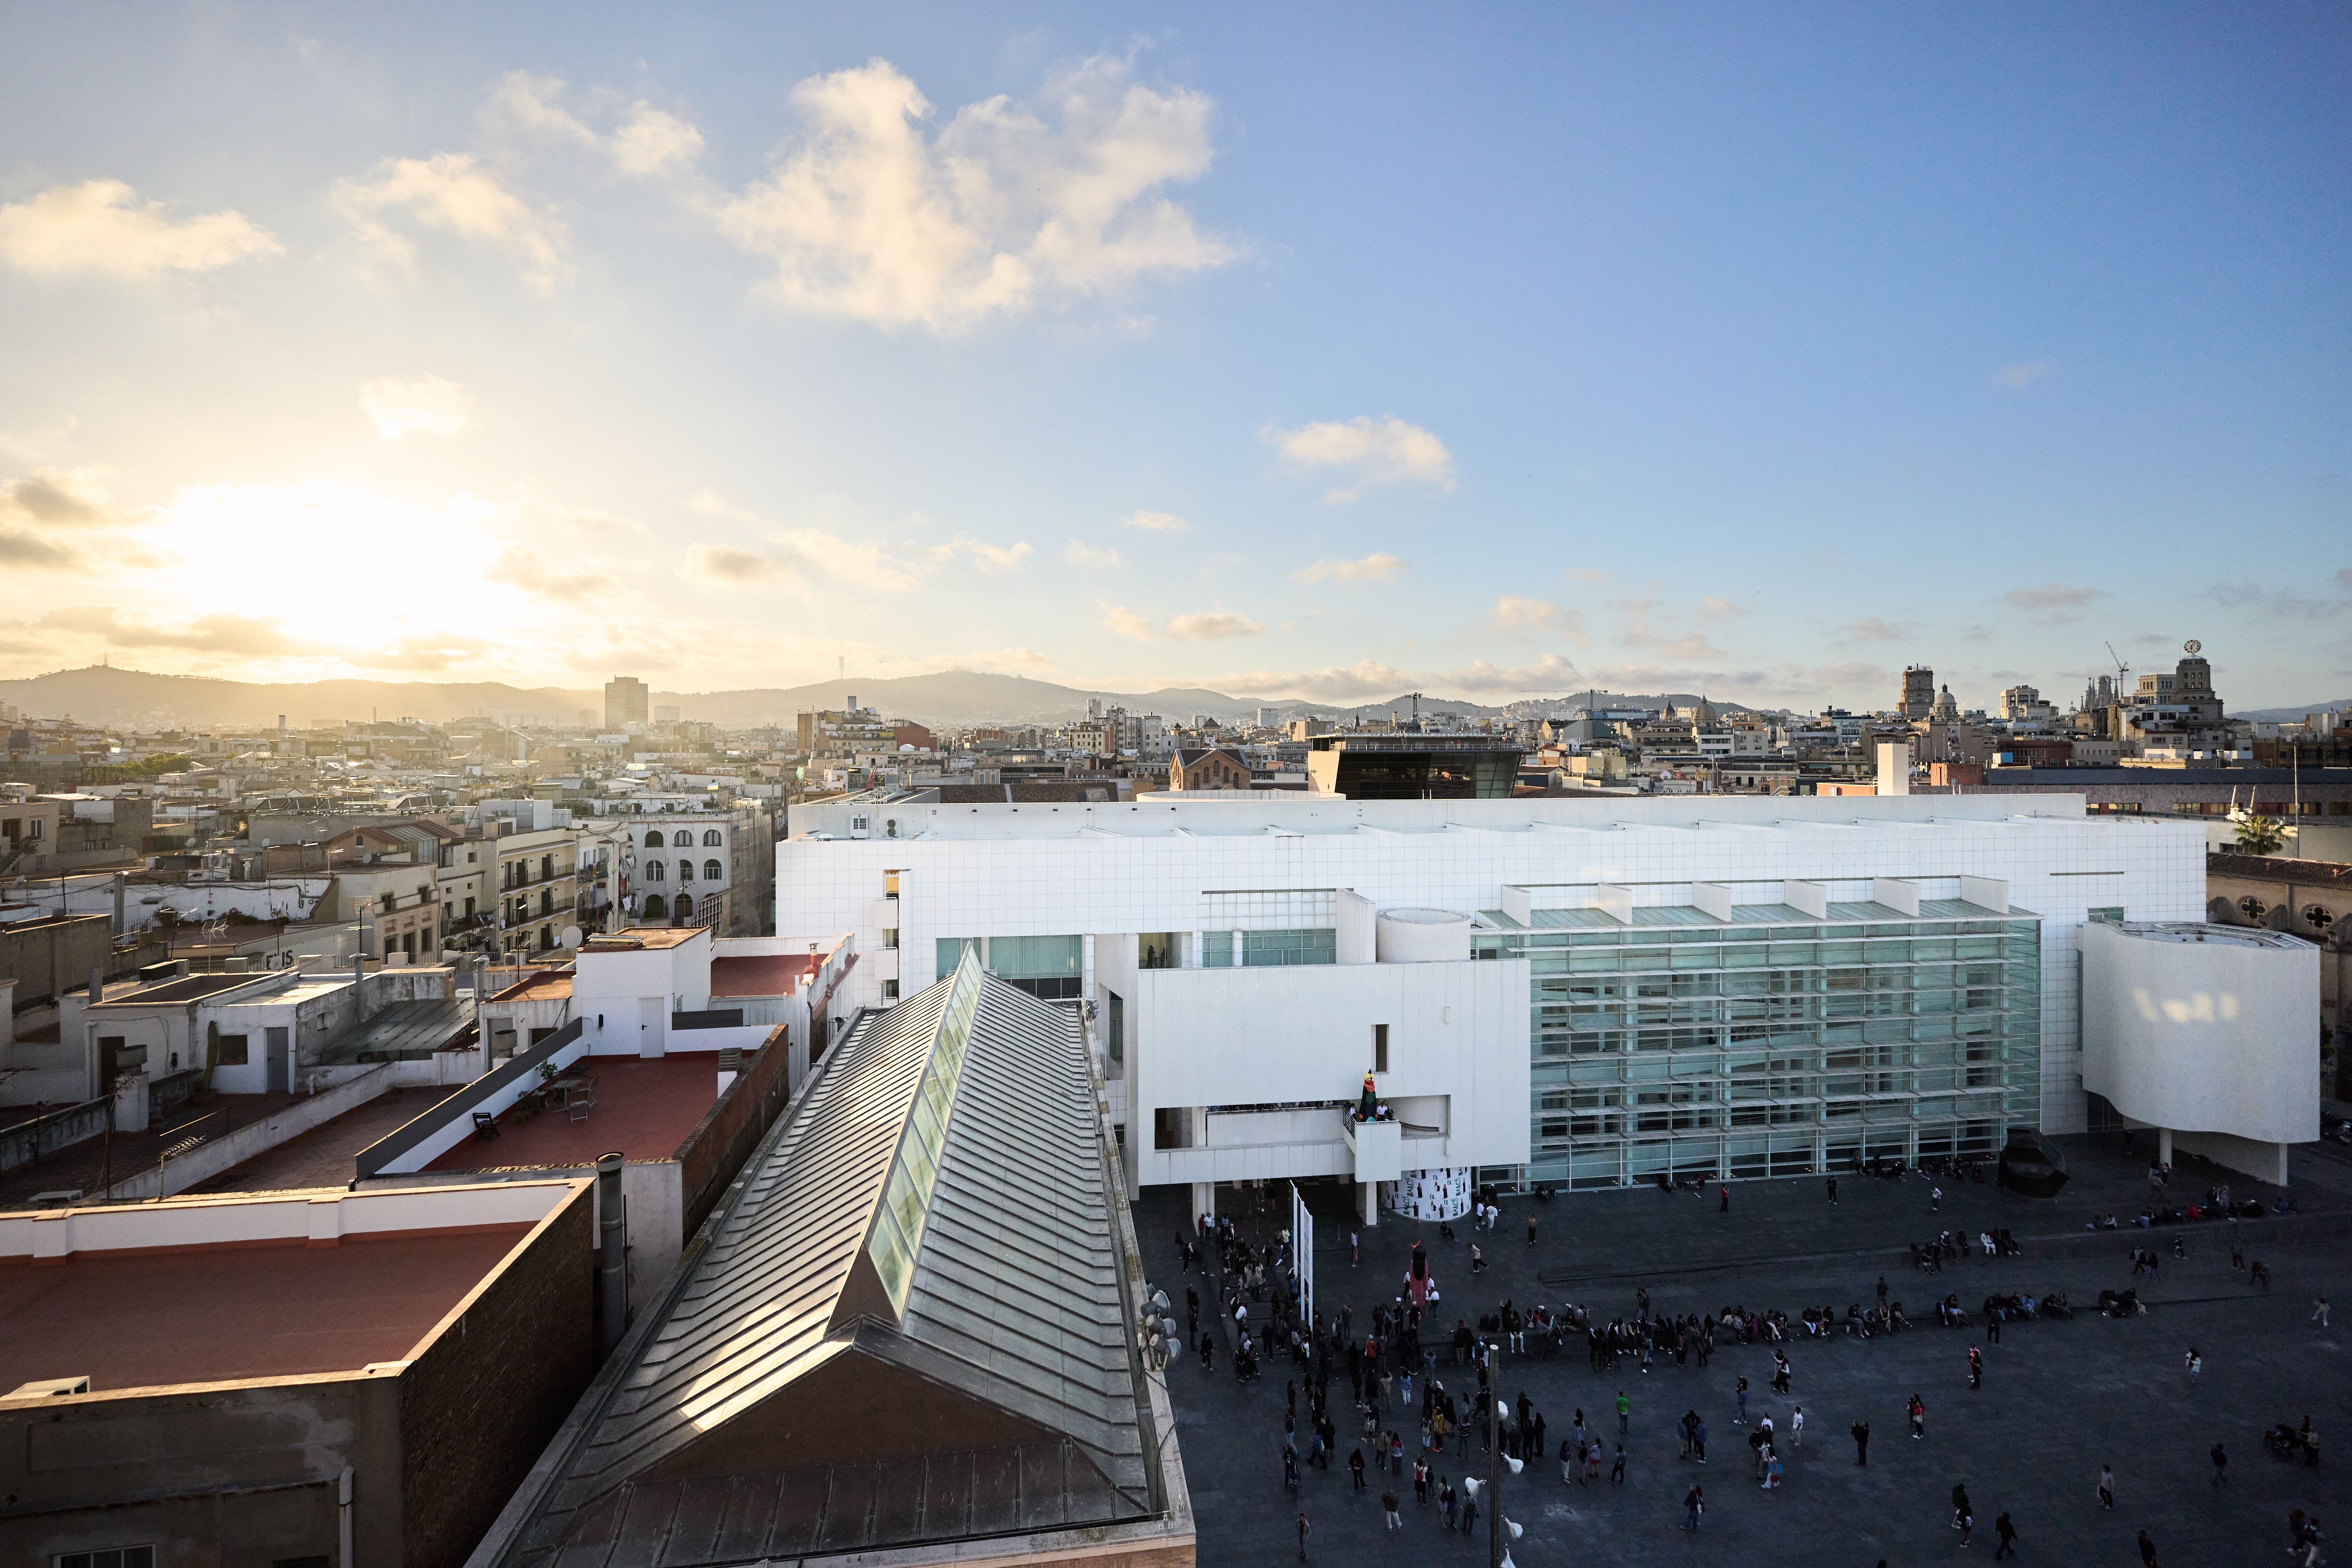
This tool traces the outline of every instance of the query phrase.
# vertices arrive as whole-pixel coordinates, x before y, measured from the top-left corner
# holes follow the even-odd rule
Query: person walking
[[[1727,1184],[1723,1184],[1719,1186],[1720,1204],[1719,1213],[1724,1216],[1728,1216],[1730,1207]]]
[[[2313,1318],[2324,1330],[2329,1327],[2329,1305],[2326,1298],[2323,1295],[2315,1299]]]
[[[1362,1449],[1360,1445],[1352,1451],[1348,1463],[1352,1478],[1352,1490],[1360,1492],[1366,1490],[1366,1462]]]
[[[1996,1517],[1997,1548],[1993,1557],[1997,1560],[2004,1556],[2014,1557],[2017,1531],[2009,1514],[2004,1512]]]
[[[2214,1469],[2212,1485],[2225,1487],[2228,1483],[2227,1476],[2228,1458],[2223,1445],[2218,1441],[2210,1451],[2210,1457]]]
[[[1360,1264],[1360,1233],[1351,1228],[1349,1235],[1351,1256],[1351,1268]]]
[[[1476,1494],[1465,1487],[1460,1511],[1460,1530],[1466,1535],[1474,1533],[1478,1512]]]
[[[1940,1205],[1943,1195],[1939,1186],[1932,1186],[1931,1190],[1931,1212],[1940,1212]]]
[[[2148,1531],[2144,1528],[2138,1531],[2137,1543],[2144,1568],[2159,1568],[2157,1549]]]
[[[1969,1385],[1972,1390],[1981,1389],[1983,1371],[1983,1358],[1980,1347],[1971,1346],[1968,1354]]]
[[[1828,1203],[1834,1207],[1838,1202],[1838,1183],[1836,1176],[1829,1176],[1826,1184]]]
[[[1538,1223],[1535,1216],[1531,1212],[1527,1219],[1527,1243],[1529,1248],[1534,1248],[1537,1244]]]
[[[1790,1432],[1790,1445],[1792,1448],[1801,1448],[1804,1426],[1804,1415],[1801,1406],[1796,1406],[1792,1411]]]
[[[1924,1437],[1925,1416],[1925,1402],[1915,1393],[1910,1398],[1907,1408],[1907,1412],[1912,1430],[1911,1435],[1916,1441]]]
[[[1700,1518],[1704,1509],[1703,1490],[1698,1484],[1694,1483],[1688,1490],[1684,1500],[1684,1507],[1685,1513],[1685,1529],[1695,1532],[1700,1528]]]
[[[1381,1495],[1381,1501],[1384,1511],[1386,1530],[1392,1531],[1402,1529],[1402,1522],[1399,1511],[1400,1499],[1394,1491],[1384,1491]]]
[[[1791,1364],[1785,1354],[1776,1349],[1772,1354],[1775,1366],[1775,1374],[1770,1385],[1776,1394],[1785,1396],[1790,1393]]]
[[[1972,1507],[1964,1485],[1957,1482],[1952,1490],[1953,1518],[1952,1526],[1960,1532],[1960,1544],[1965,1548],[1969,1542],[1973,1526]]]
[[[1416,1507],[1426,1506],[1430,1500],[1430,1469],[1426,1458],[1416,1459],[1413,1470],[1413,1487]]]
[[[1627,1461],[1624,1445],[1622,1442],[1616,1445],[1611,1479],[1613,1484],[1622,1484],[1626,1478],[1626,1465]]]
[[[1616,1410],[1619,1425],[1620,1437],[1629,1435],[1630,1400],[1625,1391],[1621,1388],[1616,1395]]]
[[[1746,1425],[1748,1398],[1748,1382],[1743,1375],[1737,1381],[1736,1395],[1738,1413],[1735,1419],[1735,1425]]]
[[[1297,1516],[1297,1560],[1302,1563],[1308,1562],[1308,1541],[1311,1528],[1306,1514],[1301,1511]]]
[[[1865,1420],[1856,1420],[1851,1428],[1851,1435],[1855,1444],[1857,1455],[1856,1463],[1858,1467],[1867,1467],[1867,1449],[1871,1435],[1870,1424]]]
[[[2111,1511],[2115,1505],[2115,1476],[2110,1467],[2102,1463],[2097,1490],[2098,1502],[2102,1510]]]
[[[1705,1419],[1701,1417],[1696,1421],[1694,1430],[1694,1454],[1697,1464],[1705,1465],[1707,1461],[1706,1456],[1706,1428]]]

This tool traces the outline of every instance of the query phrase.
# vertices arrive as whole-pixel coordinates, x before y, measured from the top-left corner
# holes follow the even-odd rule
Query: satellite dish
[[[577,949],[583,942],[583,933],[576,925],[565,926],[558,937],[562,946],[567,949]]]
[[[2201,644],[2200,641],[2193,639],[2188,641],[2183,644],[2185,653],[2194,656],[2200,652]]]

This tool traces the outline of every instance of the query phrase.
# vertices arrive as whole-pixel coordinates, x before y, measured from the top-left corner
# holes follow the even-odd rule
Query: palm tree
[[[2270,855],[2280,848],[2284,840],[2284,829],[2278,820],[2268,816],[2251,815],[2238,821],[2235,848],[2242,852],[2257,855]]]

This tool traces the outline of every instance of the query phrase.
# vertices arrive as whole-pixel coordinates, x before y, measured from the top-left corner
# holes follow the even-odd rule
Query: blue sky
[[[13,89],[1,102],[0,669],[16,675],[90,660],[273,679],[349,674],[581,685],[623,670],[688,691],[968,665],[1120,690],[1181,683],[1342,703],[1413,687],[1490,701],[1583,689],[1694,689],[1779,706],[1885,706],[1906,662],[1927,662],[1972,706],[2020,679],[2071,699],[2110,641],[2138,669],[2200,637],[2228,700],[2250,707],[2352,694],[2352,14],[2340,8],[1383,7],[206,7],[0,9]]]

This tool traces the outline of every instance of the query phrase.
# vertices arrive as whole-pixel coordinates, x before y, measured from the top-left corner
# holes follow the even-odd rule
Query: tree
[[[2260,815],[2253,815],[2242,819],[2237,825],[2236,849],[2242,852],[2257,855],[2272,854],[2280,848],[2284,839],[2284,828],[2275,818]]]

